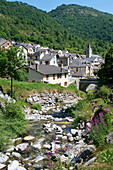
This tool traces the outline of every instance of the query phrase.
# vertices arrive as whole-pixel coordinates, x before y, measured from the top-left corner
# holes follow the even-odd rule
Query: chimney
[[[39,66],[40,65],[36,64],[36,70],[39,71]]]
[[[61,64],[61,72],[63,72],[63,64]]]

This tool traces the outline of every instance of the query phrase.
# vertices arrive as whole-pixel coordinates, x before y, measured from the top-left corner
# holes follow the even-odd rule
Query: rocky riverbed
[[[40,111],[25,107],[25,113],[26,117],[29,121],[28,126],[30,127],[28,136],[21,138],[13,139],[13,145],[9,147],[9,149],[4,153],[0,153],[0,167],[1,169],[8,166],[8,170],[22,170],[29,169],[27,170],[45,169],[49,169],[49,159],[59,159],[60,157],[61,162],[67,162],[71,164],[71,168],[74,169],[76,165],[80,165],[91,158],[92,158],[92,154],[96,149],[94,145],[88,143],[87,138],[87,133],[84,122],[79,123],[77,128],[73,130],[72,126],[74,119],[69,113],[65,113],[65,109],[72,106],[74,102],[77,103],[79,99],[76,94],[58,93],[49,93],[35,94],[27,99],[28,102],[32,104],[39,103],[42,105],[42,110]],[[57,98],[57,103],[56,101]]]

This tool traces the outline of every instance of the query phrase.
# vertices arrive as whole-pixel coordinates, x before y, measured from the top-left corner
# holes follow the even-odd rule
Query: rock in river
[[[9,157],[1,152],[0,153],[0,163],[4,163],[8,161],[7,160],[9,159]]]

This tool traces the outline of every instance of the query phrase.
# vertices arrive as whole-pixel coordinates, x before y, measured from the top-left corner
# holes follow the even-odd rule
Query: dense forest
[[[5,0],[0,0],[0,37],[3,37],[7,39],[16,41],[21,42],[28,42],[40,44],[43,46],[47,46],[51,48],[64,50],[66,49],[71,52],[75,52],[79,53],[84,54],[88,43],[90,42],[93,49],[93,53],[98,54],[104,56],[110,47],[112,43],[113,39],[113,34],[112,30],[113,24],[113,15],[108,14],[100,12],[92,8],[84,7],[76,5],[63,5],[54,10],[49,13],[47,13],[25,3],[17,2],[8,2]]]

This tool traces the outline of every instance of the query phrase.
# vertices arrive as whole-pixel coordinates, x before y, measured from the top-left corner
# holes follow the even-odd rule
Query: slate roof
[[[0,46],[2,46],[7,40],[4,38],[0,38]]]
[[[82,59],[76,59],[72,61],[72,65],[71,63],[69,67],[86,67],[86,64],[88,64],[88,62]]]
[[[93,70],[99,70],[99,69],[96,65],[95,67],[94,65]]]
[[[93,61],[98,57],[93,57],[89,58],[85,58],[86,61],[94,62]]]
[[[63,73],[67,73],[69,72],[65,70],[60,68],[61,67],[59,67],[52,65],[38,65],[38,69],[40,70],[36,70],[30,67],[31,69],[35,70],[35,71],[40,73],[44,75],[53,74],[59,74]]]
[[[40,56],[39,53],[40,52],[35,52],[32,56],[32,57],[39,56]]]
[[[54,54],[47,54],[43,56],[41,60],[40,58],[40,61],[49,61],[56,55]]]

